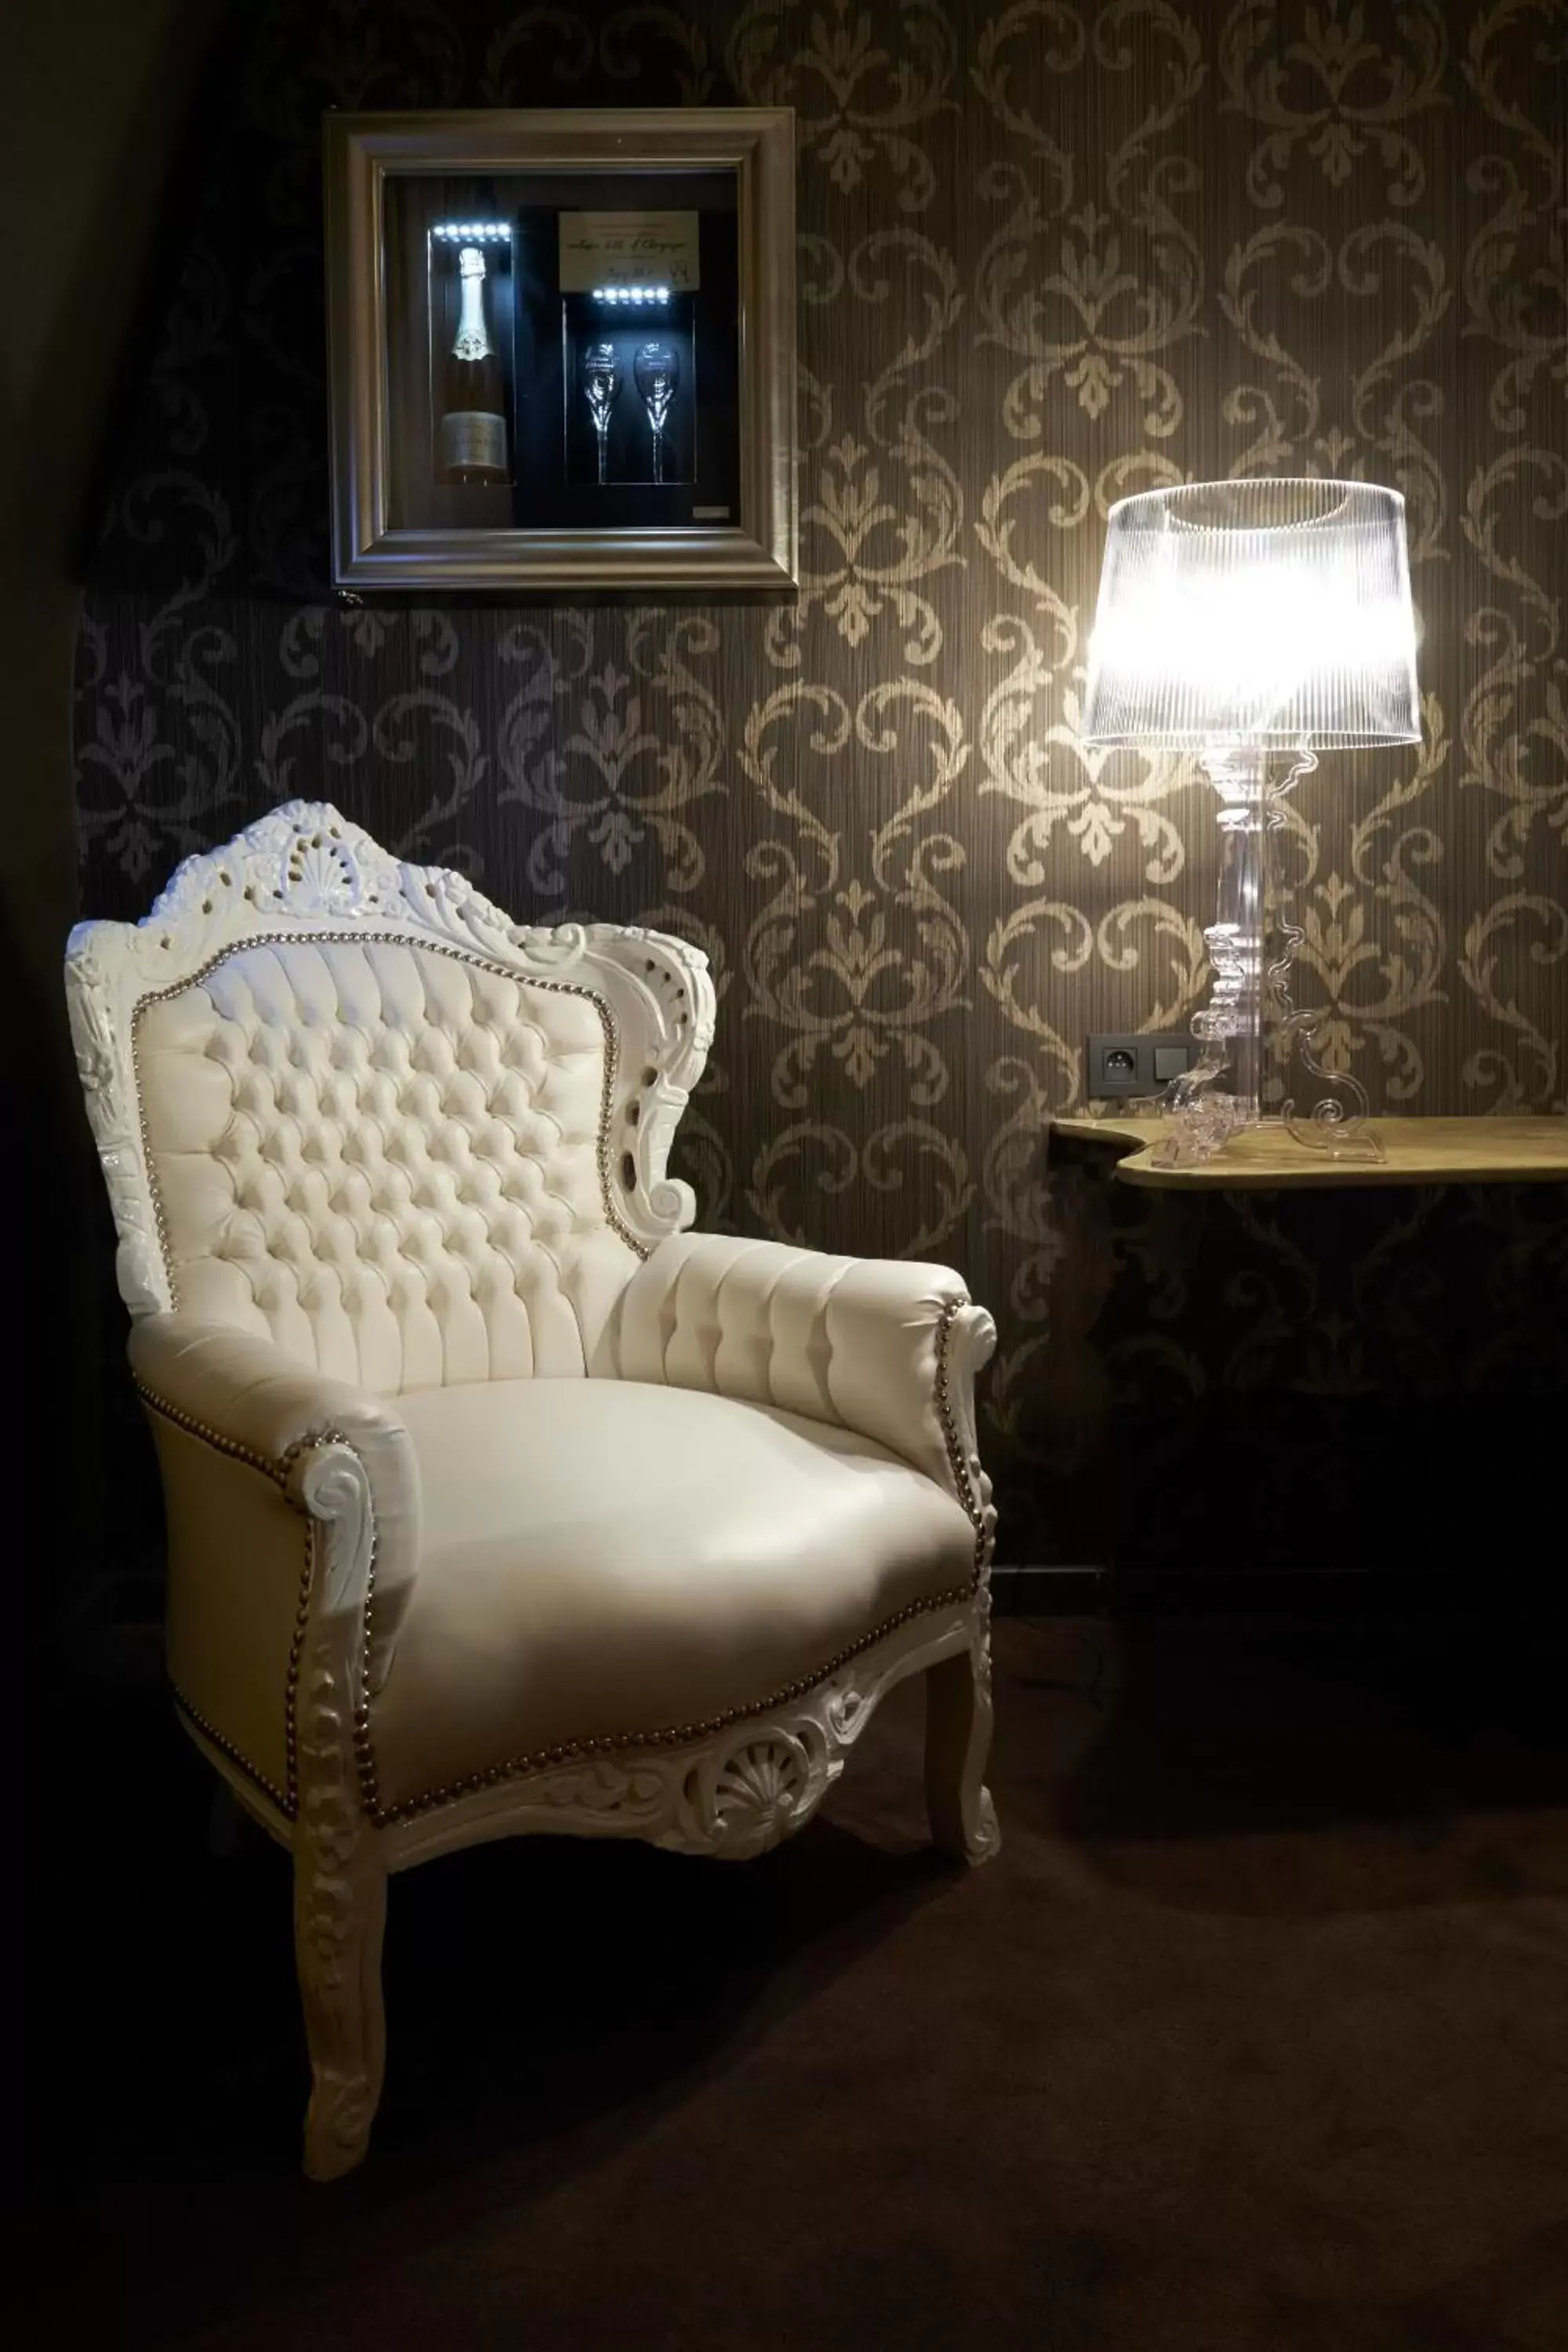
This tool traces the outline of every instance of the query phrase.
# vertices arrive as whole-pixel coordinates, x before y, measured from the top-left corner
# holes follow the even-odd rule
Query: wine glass
[[[579,361],[579,380],[597,436],[597,480],[602,487],[607,480],[607,436],[611,412],[622,388],[623,375],[618,354],[610,341],[598,341],[584,347]]]
[[[666,340],[653,340],[640,346],[634,362],[634,380],[649,421],[653,440],[653,478],[656,485],[663,482],[664,428],[679,381],[679,359],[674,345]]]

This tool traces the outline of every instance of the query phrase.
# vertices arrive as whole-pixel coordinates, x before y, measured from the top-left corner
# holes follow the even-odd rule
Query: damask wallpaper
[[[1568,667],[1562,605],[1568,493],[1568,0],[747,0],[519,6],[494,0],[266,0],[244,11],[193,124],[143,380],[130,386],[80,635],[75,729],[83,908],[140,913],[172,863],[293,793],[329,795],[402,854],[458,865],[517,914],[625,918],[679,930],[709,950],[721,995],[717,1048],[679,1148],[709,1224],[957,1263],[1002,1327],[985,1406],[1007,1560],[1156,1559],[1204,1549],[1214,1447],[1257,1461],[1256,1524],[1285,1449],[1309,1433],[1302,1479],[1540,1410],[1568,1389],[1563,1199],[1557,1190],[1184,1202],[1110,1192],[1081,1156],[1047,1160],[1049,1121],[1075,1101],[1088,1029],[1176,1024],[1201,1001],[1215,843],[1210,794],[1174,757],[1085,750],[1076,730],[1107,503],[1129,490],[1205,475],[1334,471],[1396,484],[1407,499],[1427,731],[1417,751],[1334,755],[1302,791],[1293,839],[1310,998],[1332,1006],[1327,1050],[1391,1111],[1568,1110]],[[337,608],[326,586],[320,121],[322,110],[545,103],[790,103],[798,113],[802,593],[795,609]]]

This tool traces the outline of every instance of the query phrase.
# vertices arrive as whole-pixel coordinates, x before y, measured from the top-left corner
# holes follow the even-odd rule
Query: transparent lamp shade
[[[1175,744],[1234,741],[1350,747],[1419,740],[1415,646],[1403,500],[1395,490],[1361,483],[1302,478],[1186,485],[1134,495],[1112,506],[1089,667],[1082,733],[1089,742]]]

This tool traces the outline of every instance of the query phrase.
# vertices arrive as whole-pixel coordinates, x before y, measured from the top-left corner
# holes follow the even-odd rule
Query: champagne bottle
[[[458,255],[460,305],[458,327],[443,376],[438,438],[439,462],[443,478],[455,483],[496,483],[510,478],[502,371],[486,323],[484,306],[485,257],[479,246],[462,246]]]

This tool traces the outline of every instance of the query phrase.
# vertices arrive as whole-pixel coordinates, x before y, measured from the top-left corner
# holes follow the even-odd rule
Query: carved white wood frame
[[[845,1757],[888,1691],[910,1673],[927,1673],[926,1790],[932,1837],[956,1857],[976,1864],[994,1854],[1000,1839],[984,1774],[992,1724],[988,1577],[994,1520],[984,1484],[975,1486],[975,1582],[967,1596],[919,1612],[785,1704],[729,1721],[710,1736],[679,1745],[634,1746],[512,1777],[403,1819],[378,1823],[364,1801],[355,1727],[364,1702],[365,1601],[374,1567],[373,1493],[353,1448],[329,1436],[302,1449],[289,1471],[289,1496],[310,1521],[315,1557],[299,1687],[299,1804],[292,1822],[195,1723],[185,1726],[245,1806],[293,1854],[296,1960],[310,2052],[312,2086],[305,2129],[305,2170],[320,2180],[340,2177],[362,2161],[381,2092],[385,2037],[379,1970],[388,1874],[467,1845],[521,1832],[634,1837],[673,1851],[744,1860],[765,1851],[809,1822],[842,1769]],[[990,1318],[970,1307],[964,1345],[987,1353]],[[950,1369],[950,1408],[973,1447],[966,1391],[957,1395]]]
[[[908,1622],[784,1708],[735,1721],[708,1738],[676,1748],[637,1748],[520,1776],[374,1832],[386,1873],[395,1872],[468,1845],[518,1834],[632,1837],[670,1851],[745,1860],[767,1850],[808,1822],[842,1771],[845,1759],[881,1701],[900,1680],[955,1658],[973,1664],[988,1688],[989,1668],[984,1612],[966,1601],[933,1611]],[[204,1733],[188,1723],[190,1734],[250,1813],[284,1846],[296,1844],[296,1827]],[[971,1796],[972,1823],[963,1855],[977,1863],[994,1850],[998,1834],[988,1796],[977,1780]],[[316,1682],[301,1686],[301,1709],[325,1704],[319,1669]],[[349,1833],[347,1812],[330,1823],[334,1835]],[[350,1779],[340,1784],[358,1813]]]
[[[365,1709],[364,1635],[374,1556],[374,1495],[353,1448],[330,1435],[302,1447],[289,1468],[286,1492],[311,1523],[317,1548],[299,1687],[300,1801],[294,1821],[186,1714],[186,1727],[256,1820],[298,1854],[326,1811],[340,1852],[375,1839],[383,1873],[491,1837],[527,1832],[634,1836],[673,1850],[740,1858],[763,1851],[808,1821],[840,1772],[844,1757],[886,1692],[906,1675],[961,1660],[943,1722],[932,1717],[928,1780],[936,1833],[952,1852],[976,1863],[994,1852],[998,1833],[983,1776],[990,1733],[989,1580],[996,1516],[975,1443],[974,1380],[994,1345],[994,1325],[986,1311],[971,1304],[950,1312],[940,1360],[938,1409],[975,1537],[971,1591],[918,1612],[784,1705],[737,1716],[710,1735],[682,1744],[636,1744],[514,1775],[384,1822],[362,1810],[356,1780],[365,1764],[353,1736],[354,1718]],[[358,1824],[352,1836],[342,1806],[352,1802]]]
[[[141,923],[86,922],[72,930],[66,962],[67,992],[78,1067],[119,1234],[118,1273],[121,1294],[133,1317],[167,1310],[172,1303],[146,1162],[134,1062],[134,1025],[139,1003],[187,983],[230,951],[268,938],[392,936],[411,945],[479,956],[520,978],[589,990],[606,1008],[616,1050],[607,1077],[600,1145],[609,1214],[644,1252],[692,1221],[696,1203],[690,1188],[665,1172],[672,1137],[711,1043],[715,999],[703,953],[668,935],[613,925],[533,927],[514,923],[458,874],[395,861],[366,833],[327,803],[294,801],[242,831],[226,847],[186,859]]]
[[[354,1448],[329,1433],[303,1444],[288,1465],[287,1492],[310,1524],[313,1565],[298,1683],[299,1803],[292,1821],[197,1722],[185,1727],[248,1811],[295,1856],[296,1952],[313,2064],[306,2169],[323,2179],[349,2169],[363,2154],[384,2064],[379,1964],[386,1874],[462,1845],[521,1832],[632,1836],[674,1850],[742,1859],[769,1848],[813,1816],[881,1697],[908,1674],[928,1672],[927,1789],[933,1834],[953,1853],[978,1863],[996,1849],[996,1822],[982,1778],[990,1738],[989,1571],[995,1516],[976,1446],[973,1382],[995,1342],[991,1317],[967,1303],[944,1318],[936,1396],[957,1491],[975,1532],[971,1591],[913,1615],[793,1698],[684,1744],[629,1746],[507,1778],[401,1819],[379,1820],[366,1800],[355,1727],[365,1706],[364,1634],[374,1559],[374,1500]],[[611,1039],[600,1152],[608,1211],[643,1252],[692,1221],[693,1193],[665,1172],[669,1144],[712,1037],[714,996],[704,956],[679,940],[632,928],[515,925],[458,875],[398,863],[329,804],[291,802],[244,830],[227,847],[185,860],[142,923],[83,923],[70,935],[66,982],[79,1068],[117,1223],[121,1292],[134,1317],[168,1310],[172,1301],[147,1167],[134,1062],[136,1009],[144,999],[181,988],[236,948],[264,939],[377,936],[486,959],[521,978],[586,988],[607,1008]]]

